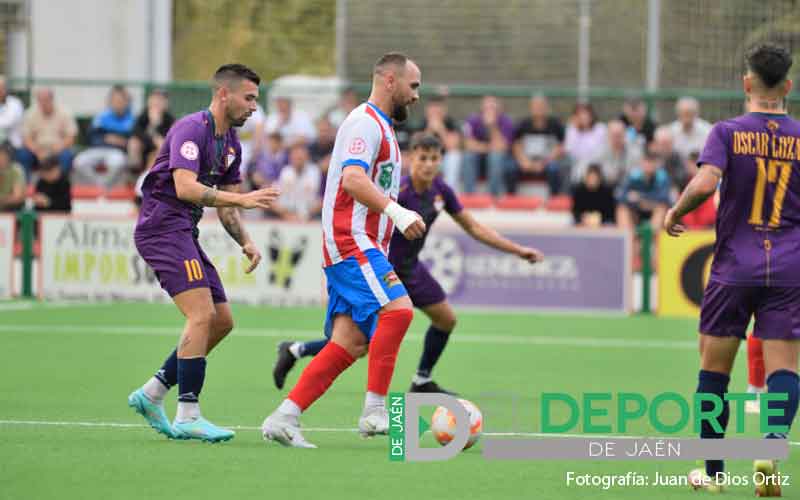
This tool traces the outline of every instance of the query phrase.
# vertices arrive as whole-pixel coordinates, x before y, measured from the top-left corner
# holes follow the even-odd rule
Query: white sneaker
[[[265,440],[275,441],[284,446],[290,447],[307,448],[317,448],[317,446],[305,440],[301,432],[298,418],[290,415],[282,414],[276,411],[267,417],[262,424],[262,435]]]
[[[359,432],[362,437],[371,437],[377,435],[387,435],[389,428],[389,417],[388,412],[385,407],[377,407],[373,408],[365,408],[364,412],[360,418],[358,424]]]

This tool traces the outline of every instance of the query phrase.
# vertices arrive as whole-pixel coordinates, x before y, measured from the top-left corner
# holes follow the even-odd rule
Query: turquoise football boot
[[[172,427],[174,435],[176,439],[196,439],[213,443],[231,440],[235,435],[234,431],[216,426],[202,417],[186,422],[174,422]]]
[[[159,433],[171,439],[175,438],[172,427],[166,415],[162,406],[155,403],[149,399],[141,388],[131,393],[128,398],[128,405],[137,413],[144,417],[148,424]]]

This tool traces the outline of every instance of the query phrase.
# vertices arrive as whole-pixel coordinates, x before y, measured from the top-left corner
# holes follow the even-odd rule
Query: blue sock
[[[722,433],[716,433],[708,421],[704,420],[701,426],[701,438],[706,439],[720,439],[724,437],[724,431],[727,427],[729,418],[729,406],[728,402],[724,400],[724,395],[727,391],[730,377],[722,373],[700,370],[697,390],[696,393],[707,393],[714,394],[723,399],[723,410],[718,418],[718,422],[723,429]],[[706,468],[706,474],[712,478],[715,478],[717,473],[724,471],[724,462],[721,460],[706,460],[705,464]],[[711,411],[714,405],[708,401],[703,401],[701,407],[702,411]]]
[[[178,368],[177,349],[175,349],[165,361],[160,369],[156,373],[154,376],[169,389],[178,382]]]
[[[788,433],[788,430],[798,410],[798,396],[800,379],[797,373],[787,370],[777,370],[770,375],[767,380],[768,393],[788,393],[788,401],[768,401],[768,409],[781,409],[784,414],[776,416],[768,416],[768,425],[781,425],[787,427],[787,433],[770,433],[765,437],[770,438],[785,439]]]
[[[195,403],[199,401],[199,396],[203,386],[204,382],[206,366],[206,360],[203,356],[202,358],[177,359],[177,374],[179,390],[178,402],[184,402]]]
[[[300,357],[310,356],[314,356],[318,354],[325,346],[329,341],[326,339],[322,339],[320,340],[306,342],[300,345],[299,351]]]
[[[439,359],[449,339],[450,333],[439,329],[431,325],[427,331],[425,336],[423,352],[420,359],[417,371],[417,376],[425,378],[430,377],[432,370]]]

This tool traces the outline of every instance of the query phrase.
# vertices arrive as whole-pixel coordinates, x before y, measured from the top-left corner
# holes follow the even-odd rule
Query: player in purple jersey
[[[420,133],[414,136],[411,145],[412,154],[410,175],[402,178],[398,203],[402,206],[420,214],[427,228],[424,237],[409,241],[398,232],[393,233],[389,253],[389,260],[408,292],[414,306],[422,310],[432,322],[426,333],[423,351],[409,392],[440,392],[455,394],[445,390],[432,380],[431,373],[442,353],[456,324],[456,316],[442,288],[423,263],[418,260],[429,230],[443,209],[473,238],[501,251],[513,254],[532,263],[542,260],[543,256],[539,250],[521,246],[503,237],[489,227],[479,222],[462,207],[455,194],[439,174],[443,150],[440,140],[434,135]],[[300,357],[316,355],[328,341],[325,339],[305,343],[286,341],[278,345],[278,357],[273,370],[275,384],[281,390],[288,373]]]
[[[800,177],[792,171],[800,165],[800,122],[788,117],[785,102],[793,83],[787,77],[793,57],[783,48],[768,43],[751,49],[746,56],[747,71],[743,81],[749,113],[715,124],[698,161],[700,169],[675,206],[666,214],[665,227],[670,236],[678,236],[685,230],[680,219],[710,197],[720,184],[720,198],[713,263],[701,306],[700,345],[701,366],[697,393],[712,393],[721,398],[727,392],[730,374],[740,342],[745,336],[751,317],[755,317],[755,337],[762,339],[768,392],[785,395],[787,399],[768,402],[768,407],[776,413],[766,419],[775,430],[764,436],[769,439],[785,439],[798,407],[798,341],[800,337],[800,230]],[[694,487],[717,491],[721,489],[718,479],[723,471],[723,460],[707,460],[705,470],[693,470],[689,477]],[[728,401],[724,401],[722,410],[717,419],[718,429],[705,420],[701,429],[701,438],[723,438],[729,417]],[[758,496],[780,496],[780,485],[766,482],[755,489]],[[772,460],[756,460],[755,471],[774,476],[777,468]],[[703,401],[702,410],[707,412],[713,409],[712,401]]]
[[[219,220],[232,238],[239,244],[250,263],[246,272],[251,272],[261,260],[261,255],[242,225],[238,208],[268,208],[278,195],[277,189],[268,188],[240,194],[240,177],[241,147],[234,128],[241,126],[256,109],[260,77],[244,65],[232,64],[220,67],[214,75],[212,100],[209,109],[189,115],[177,121],[169,131],[155,161],[142,186],[142,203],[134,237],[138,252],[155,273],[162,287],[171,297],[186,319],[180,342],[153,377],[129,396],[128,404],[159,432],[171,438],[222,441],[233,438],[233,431],[215,426],[202,417],[198,399],[204,382],[207,354],[233,329],[233,319],[218,273],[198,242],[198,223],[205,207],[216,207]],[[169,423],[163,408],[163,400],[170,388],[177,384],[179,389],[177,414],[173,424]]]

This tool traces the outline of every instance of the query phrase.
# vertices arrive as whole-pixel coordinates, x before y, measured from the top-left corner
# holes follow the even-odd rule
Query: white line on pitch
[[[697,348],[697,341],[665,340],[649,340],[618,338],[521,335],[517,336],[468,333],[457,331],[453,340],[460,343],[525,345],[540,345],[607,348],[631,348],[693,350]],[[167,336],[178,337],[181,326],[170,327],[156,326],[82,325],[0,325],[0,332],[8,332],[50,334],[91,334],[100,335],[105,334]],[[231,335],[242,337],[295,338],[319,338],[323,336],[322,330],[258,328],[235,328]],[[423,335],[411,334],[407,338],[422,339]]]
[[[0,425],[39,426],[54,426],[100,428],[124,428],[143,429],[150,428],[146,425],[141,424],[110,422],[57,421],[19,420],[0,420]],[[579,438],[618,439],[622,438],[635,439],[643,439],[647,436],[613,435],[587,434],[561,434],[526,432],[484,432],[483,436],[500,437],[538,437],[561,438]],[[304,427],[303,431],[314,432],[330,432],[353,433],[358,432],[357,428]],[[252,426],[234,425],[225,427],[235,430],[260,431],[260,427]],[[800,446],[800,442],[789,442],[793,446]]]

